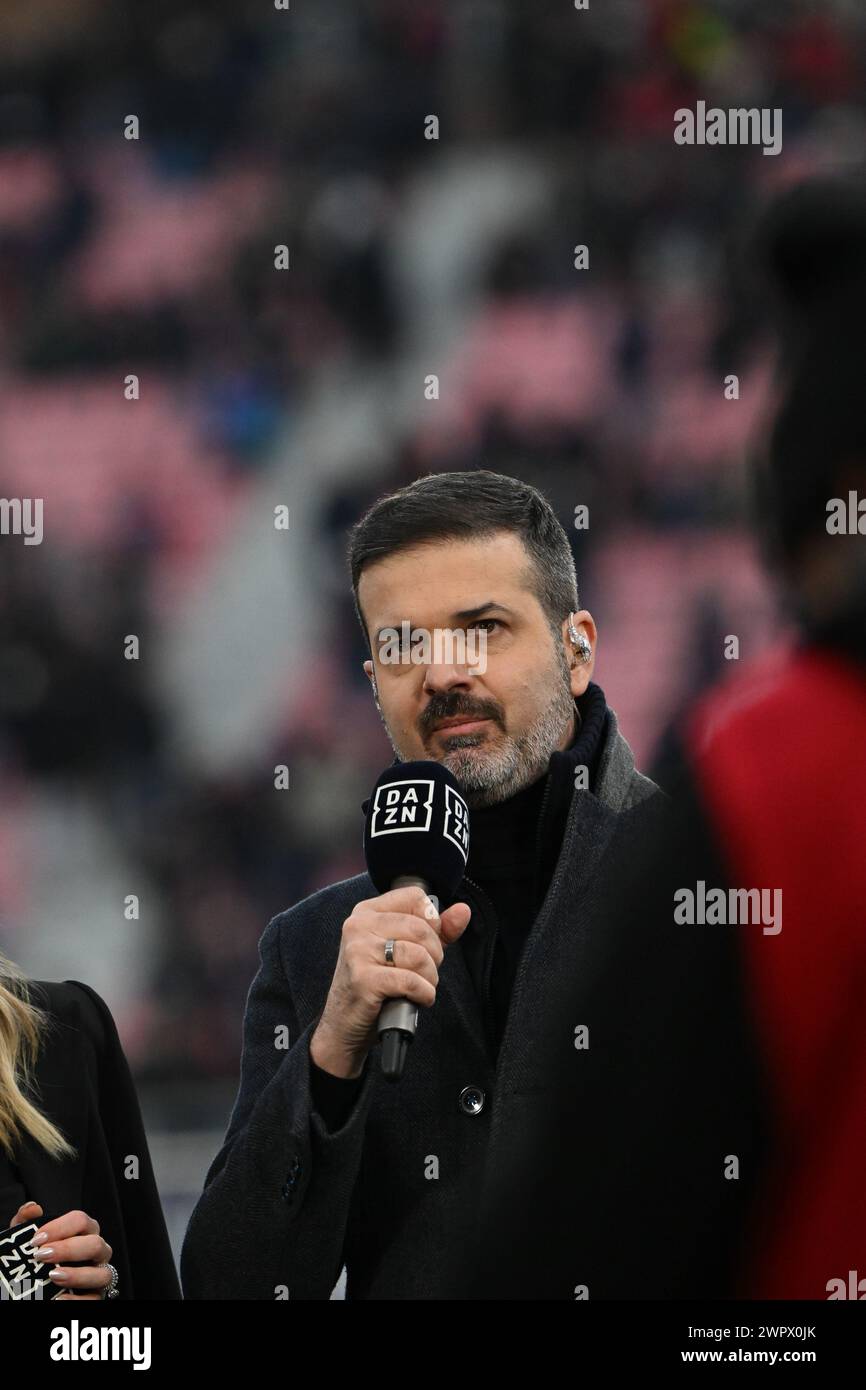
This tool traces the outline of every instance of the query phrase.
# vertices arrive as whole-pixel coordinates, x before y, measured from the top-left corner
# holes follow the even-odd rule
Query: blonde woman
[[[134,1086],[110,1010],[98,994],[80,982],[47,983],[30,980],[0,953],[0,1229],[33,1221],[39,1228],[33,1241],[60,1299],[179,1299],[181,1295]]]

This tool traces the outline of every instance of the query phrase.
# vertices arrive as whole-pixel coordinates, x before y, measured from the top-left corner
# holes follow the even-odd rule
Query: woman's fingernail
[[[31,1242],[32,1246],[38,1246],[44,1244],[49,1238],[45,1232],[40,1232],[34,1236]]]
[[[49,1246],[45,1246],[36,1250],[36,1258],[42,1260],[50,1259],[54,1254],[54,1247]]]
[[[64,1269],[54,1269],[49,1272],[49,1278],[59,1282],[63,1282],[67,1280],[69,1276],[68,1272]]]

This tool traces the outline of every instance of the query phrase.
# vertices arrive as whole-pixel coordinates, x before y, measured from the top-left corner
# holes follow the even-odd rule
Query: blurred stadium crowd
[[[599,680],[643,763],[677,704],[723,667],[722,635],[736,633],[745,659],[773,633],[773,606],[747,533],[746,459],[768,397],[771,364],[756,301],[735,257],[755,212],[781,184],[860,158],[866,132],[862,5],[751,0],[610,0],[582,12],[551,0],[318,0],[291,4],[35,0],[0,9],[0,496],[45,498],[43,545],[0,540],[0,947],[37,977],[86,979],[109,999],[138,1079],[236,1084],[243,1006],[266,920],[320,886],[362,868],[360,803],[392,754],[369,695],[343,555],[346,529],[379,493],[428,471],[484,465],[546,488],[567,530],[579,505],[589,506],[589,529],[572,531],[582,598],[600,625]],[[775,159],[754,148],[685,149],[673,143],[673,110],[696,102],[784,109],[784,151]],[[274,530],[273,506],[290,507],[290,529]],[[126,635],[140,637],[140,659],[124,659]],[[289,767],[290,790],[274,789],[276,765]],[[739,375],[739,400],[725,399],[724,378]],[[275,269],[275,246],[289,247],[289,269]],[[574,268],[577,244],[589,247],[589,269]],[[424,378],[437,374],[439,400],[425,398]],[[128,375],[140,378],[140,400],[125,398]],[[424,139],[429,114],[439,117],[439,140]],[[141,900],[138,919],[123,912],[130,894]]]

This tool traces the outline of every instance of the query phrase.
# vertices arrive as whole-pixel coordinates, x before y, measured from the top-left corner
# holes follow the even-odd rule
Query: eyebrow
[[[484,603],[473,609],[461,610],[453,614],[454,618],[462,620],[471,620],[479,617],[491,609],[495,609],[513,617],[513,610],[504,605],[492,600]]]
[[[456,611],[452,615],[452,620],[469,621],[476,619],[487,613],[492,609],[514,617],[514,610],[503,604],[490,600],[474,608]],[[379,640],[383,631],[396,629],[400,624],[386,624],[374,633],[374,640]],[[414,622],[410,626],[414,628]]]

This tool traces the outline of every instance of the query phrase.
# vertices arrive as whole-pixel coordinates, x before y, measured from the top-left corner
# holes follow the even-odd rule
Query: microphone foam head
[[[367,803],[364,847],[369,875],[380,894],[390,891],[395,879],[402,876],[414,876],[424,880],[433,895],[447,903],[452,901],[464,874],[468,855],[469,833],[469,812],[454,775],[442,764],[432,759],[394,764],[381,774]]]

